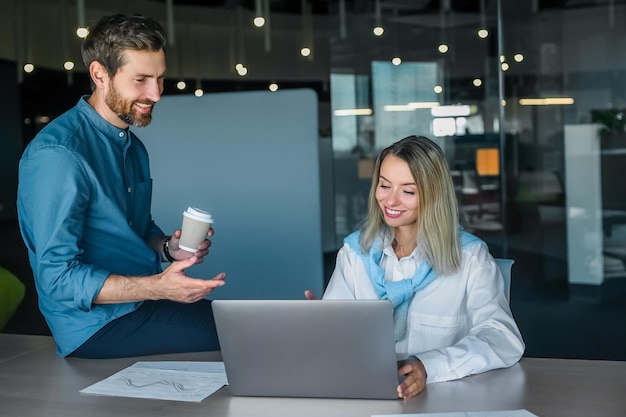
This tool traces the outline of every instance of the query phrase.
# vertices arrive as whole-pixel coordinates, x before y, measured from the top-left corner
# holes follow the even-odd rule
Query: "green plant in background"
[[[612,134],[619,133],[624,133],[626,130],[626,110],[618,109],[607,109],[603,110],[591,110],[591,115],[592,123],[598,123],[604,125],[600,129],[598,133],[601,139],[603,139]]]
[[[25,286],[17,277],[7,270],[1,267],[0,268],[0,332],[1,332],[21,303],[25,295]]]

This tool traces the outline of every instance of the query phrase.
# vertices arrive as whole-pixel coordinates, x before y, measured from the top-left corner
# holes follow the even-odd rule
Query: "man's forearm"
[[[111,274],[105,281],[98,295],[94,300],[94,304],[113,304],[129,302],[134,302],[148,300],[156,300],[161,298],[155,290],[157,287],[156,282],[158,279],[158,275],[145,276],[141,277],[130,277]]]

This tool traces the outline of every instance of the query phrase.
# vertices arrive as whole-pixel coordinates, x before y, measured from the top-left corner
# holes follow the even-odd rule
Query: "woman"
[[[435,143],[424,137],[411,136],[397,142],[382,151],[376,162],[369,198],[367,216],[361,229],[349,235],[337,255],[336,266],[323,297],[327,299],[388,299],[394,306],[396,349],[399,359],[399,374],[406,377],[397,388],[399,397],[408,398],[419,394],[427,383],[451,380],[497,368],[513,366],[522,356],[525,346],[504,294],[503,280],[494,259],[483,241],[460,228],[455,194],[444,153]],[[315,298],[308,290],[306,298]]]

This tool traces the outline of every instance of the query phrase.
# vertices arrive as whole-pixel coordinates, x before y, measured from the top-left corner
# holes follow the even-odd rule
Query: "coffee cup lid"
[[[188,207],[188,208],[183,214],[201,221],[210,222],[212,222],[213,219],[211,214],[206,211],[196,208],[192,207]]]

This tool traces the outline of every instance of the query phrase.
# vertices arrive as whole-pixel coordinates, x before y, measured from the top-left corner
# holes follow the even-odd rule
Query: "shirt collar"
[[[393,239],[391,232],[385,231],[382,236],[383,241],[382,245],[383,249],[383,253],[385,256],[389,256],[397,258],[394,250],[391,244]],[[416,247],[412,252],[409,257],[415,258],[416,260],[420,260],[421,258],[420,254],[419,247]],[[402,258],[404,259],[408,257]]]
[[[107,137],[121,144],[125,144],[129,137],[129,128],[123,129],[114,126],[103,118],[86,100],[90,97],[86,95],[81,97],[77,105],[80,112],[85,115],[85,116],[95,128]]]

